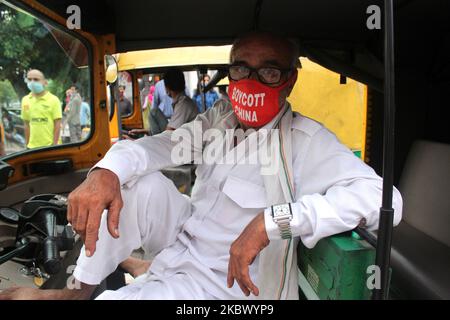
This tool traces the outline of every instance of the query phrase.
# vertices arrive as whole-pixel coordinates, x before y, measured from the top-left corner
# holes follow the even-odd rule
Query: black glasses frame
[[[228,75],[231,80],[236,81],[237,81],[250,78],[254,72],[257,76],[259,81],[262,83],[271,85],[279,83],[281,80],[282,76],[293,70],[293,68],[286,68],[270,67],[252,68],[248,66],[240,64],[232,64],[228,66]],[[280,71],[280,76],[278,80],[274,82],[268,82],[264,80],[262,76],[260,76],[259,71],[262,69],[272,69]],[[247,77],[245,77],[238,79],[234,79],[231,75],[230,69],[233,67],[243,67],[249,70],[249,73]]]

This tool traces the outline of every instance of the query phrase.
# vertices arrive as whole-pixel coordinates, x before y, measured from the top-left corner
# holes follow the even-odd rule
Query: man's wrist
[[[109,154],[109,155],[101,160],[89,171],[88,175],[96,169],[104,169],[110,171],[118,177],[121,186],[125,184],[128,180],[129,179],[129,175],[127,171],[127,167],[121,163],[120,159],[115,155]]]
[[[95,173],[98,173],[111,176],[112,179],[116,178],[119,182],[120,184],[120,181],[117,175],[112,171],[106,168],[96,167],[95,167],[91,169],[88,174],[88,177]]]
[[[269,207],[264,210],[264,220],[266,232],[269,239],[270,240],[277,240],[281,239],[281,237],[278,225],[273,221],[272,214],[272,209],[273,208]]]

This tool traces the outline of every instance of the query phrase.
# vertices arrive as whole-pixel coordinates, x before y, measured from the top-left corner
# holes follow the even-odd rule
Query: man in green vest
[[[57,145],[60,134],[62,113],[60,100],[54,95],[45,89],[47,82],[44,75],[41,71],[35,69],[29,71],[27,75],[27,85],[30,92],[27,96],[23,97],[21,106],[22,106],[21,118],[24,119],[26,144],[29,149],[48,146]]]

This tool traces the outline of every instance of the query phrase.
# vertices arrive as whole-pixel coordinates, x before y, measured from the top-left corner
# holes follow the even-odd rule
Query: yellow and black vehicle
[[[121,127],[138,128],[143,126],[139,82],[143,74],[161,74],[170,65],[184,66],[186,71],[220,70],[227,62],[203,62],[183,64],[181,55],[176,63],[150,58],[150,52],[172,48],[229,46],[237,35],[253,30],[280,32],[296,40],[300,45],[303,70],[291,99],[298,101],[299,111],[326,123],[360,157],[384,178],[383,197],[380,201],[380,224],[378,233],[372,234],[362,229],[321,240],[312,251],[299,245],[299,286],[302,298],[321,299],[450,299],[450,239],[448,231],[450,220],[449,180],[450,134],[445,112],[450,75],[447,53],[450,46],[450,5],[447,1],[405,0],[291,1],[287,0],[213,1],[138,1],[0,0],[0,105],[8,110],[21,110],[23,97],[27,96],[26,72],[31,69],[40,69],[47,80],[46,90],[60,100],[62,121],[61,138],[58,144],[28,148],[17,143],[6,144],[6,155],[0,157],[0,290],[15,285],[61,288],[68,284],[81,244],[65,219],[66,196],[84,180],[90,168],[103,157],[113,143],[121,137]],[[85,114],[79,119],[83,128],[81,137],[74,137],[68,115],[74,95],[80,96]],[[121,119],[115,99],[120,80],[131,84],[128,89],[134,108]],[[403,220],[397,228],[392,228],[392,185],[399,187],[404,199]],[[136,55],[142,55],[146,65],[139,64]]]
[[[145,78],[149,89],[154,84],[153,77],[157,77],[169,67],[180,67],[184,72],[187,84],[187,91],[190,96],[194,96],[194,92],[200,88],[200,80],[203,72],[208,72],[212,77],[209,87],[221,86],[227,88],[229,83],[225,70],[229,60],[231,45],[223,46],[203,46],[156,49],[135,51],[115,54],[113,58],[116,64],[107,67],[109,73],[114,81],[126,87],[125,95],[132,105],[132,112],[122,115],[120,123],[115,115],[111,116],[110,127],[111,141],[113,143],[121,138],[119,132],[128,132],[132,129],[149,128],[148,117],[149,105],[145,105],[146,101]],[[288,99],[295,111],[323,123],[328,128],[359,157],[364,157],[365,133],[367,102],[367,86],[352,79],[346,79],[345,83],[341,83],[340,75],[325,68],[302,56],[301,61],[301,68],[297,69],[302,81],[297,83],[291,95]],[[181,191],[188,192],[191,188],[187,185],[195,180],[188,177],[191,173],[187,165],[180,168],[164,170],[165,174],[174,179],[178,177],[176,184]],[[119,114],[116,103],[115,108],[115,114]]]
[[[295,111],[299,112],[322,123],[339,137],[354,153],[363,158],[364,154],[366,116],[367,108],[367,86],[352,79],[345,79],[345,83],[341,83],[340,75],[325,68],[302,56],[301,66],[298,70],[301,80],[297,83],[289,100]],[[228,80],[225,73],[221,72],[228,63],[231,46],[206,46],[171,48],[135,51],[115,54],[120,79],[130,87],[128,98],[134,107],[130,114],[122,116],[122,127],[127,129],[142,128],[144,124],[144,116],[141,116],[144,102],[140,94],[143,83],[143,77],[156,75],[166,68],[175,66],[181,68],[187,72],[188,88],[193,89],[198,87],[197,79],[203,69],[213,74],[211,86],[222,85],[227,86]],[[111,133],[118,138],[117,121],[111,121]]]

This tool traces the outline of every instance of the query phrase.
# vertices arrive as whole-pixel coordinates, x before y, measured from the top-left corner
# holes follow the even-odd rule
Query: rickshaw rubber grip
[[[55,213],[48,209],[44,214],[45,218],[45,228],[47,232],[47,237],[43,243],[43,263],[45,271],[50,274],[55,274],[59,272],[61,268],[61,263],[60,259],[59,248],[57,239],[56,224],[56,218]]]
[[[59,272],[61,268],[61,264],[59,250],[56,238],[54,237],[49,237],[44,240],[43,247],[43,258],[44,268],[47,273],[51,274],[55,274]]]

